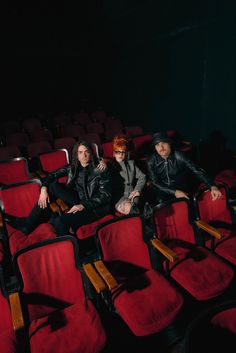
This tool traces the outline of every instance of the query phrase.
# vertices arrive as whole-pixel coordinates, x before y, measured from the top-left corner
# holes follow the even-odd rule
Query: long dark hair
[[[72,167],[76,169],[81,167],[81,165],[78,159],[78,149],[81,145],[87,148],[90,154],[90,164],[94,167],[96,167],[98,163],[98,160],[94,154],[91,144],[84,140],[79,140],[81,141],[77,141],[73,147],[72,152],[71,159],[72,159],[71,163]]]

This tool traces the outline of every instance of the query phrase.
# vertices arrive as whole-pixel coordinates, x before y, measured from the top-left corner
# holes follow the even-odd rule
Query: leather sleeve
[[[214,185],[214,181],[210,178],[204,170],[198,166],[193,162],[185,155],[183,153],[177,152],[176,155],[177,158],[181,159],[181,162],[184,163],[187,168],[188,169],[193,173],[198,180],[205,183],[208,188],[212,187]]]
[[[70,170],[70,166],[68,165],[53,172],[49,173],[43,181],[42,184],[42,186],[44,186],[48,187],[51,183],[55,181],[59,178],[68,175]]]

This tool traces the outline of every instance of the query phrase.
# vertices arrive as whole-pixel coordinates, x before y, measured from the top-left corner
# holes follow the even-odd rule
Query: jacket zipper
[[[170,185],[170,180],[168,170],[168,162],[166,159],[164,163],[165,163],[165,164],[167,179],[167,184]]]

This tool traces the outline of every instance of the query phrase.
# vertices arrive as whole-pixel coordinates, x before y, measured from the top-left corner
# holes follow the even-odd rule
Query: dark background
[[[33,113],[40,112],[49,114],[56,111],[77,111],[84,105],[92,109],[101,104],[108,113],[123,119],[128,124],[142,125],[148,133],[163,129],[176,129],[195,142],[205,139],[213,130],[221,130],[226,137],[229,147],[236,150],[236,109],[235,104],[236,92],[236,26],[235,21],[236,1],[201,0],[86,0],[73,4],[69,1],[64,3],[43,1],[39,2],[24,2],[8,4],[4,29],[4,36],[6,44],[6,66],[2,68],[6,78],[4,101],[2,108],[5,119],[23,113]]]

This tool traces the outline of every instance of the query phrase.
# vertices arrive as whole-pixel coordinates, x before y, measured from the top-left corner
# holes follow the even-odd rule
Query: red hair
[[[113,137],[113,142],[112,140],[113,146],[113,151],[117,150],[128,151],[130,142],[129,138],[125,135],[121,134]]]

